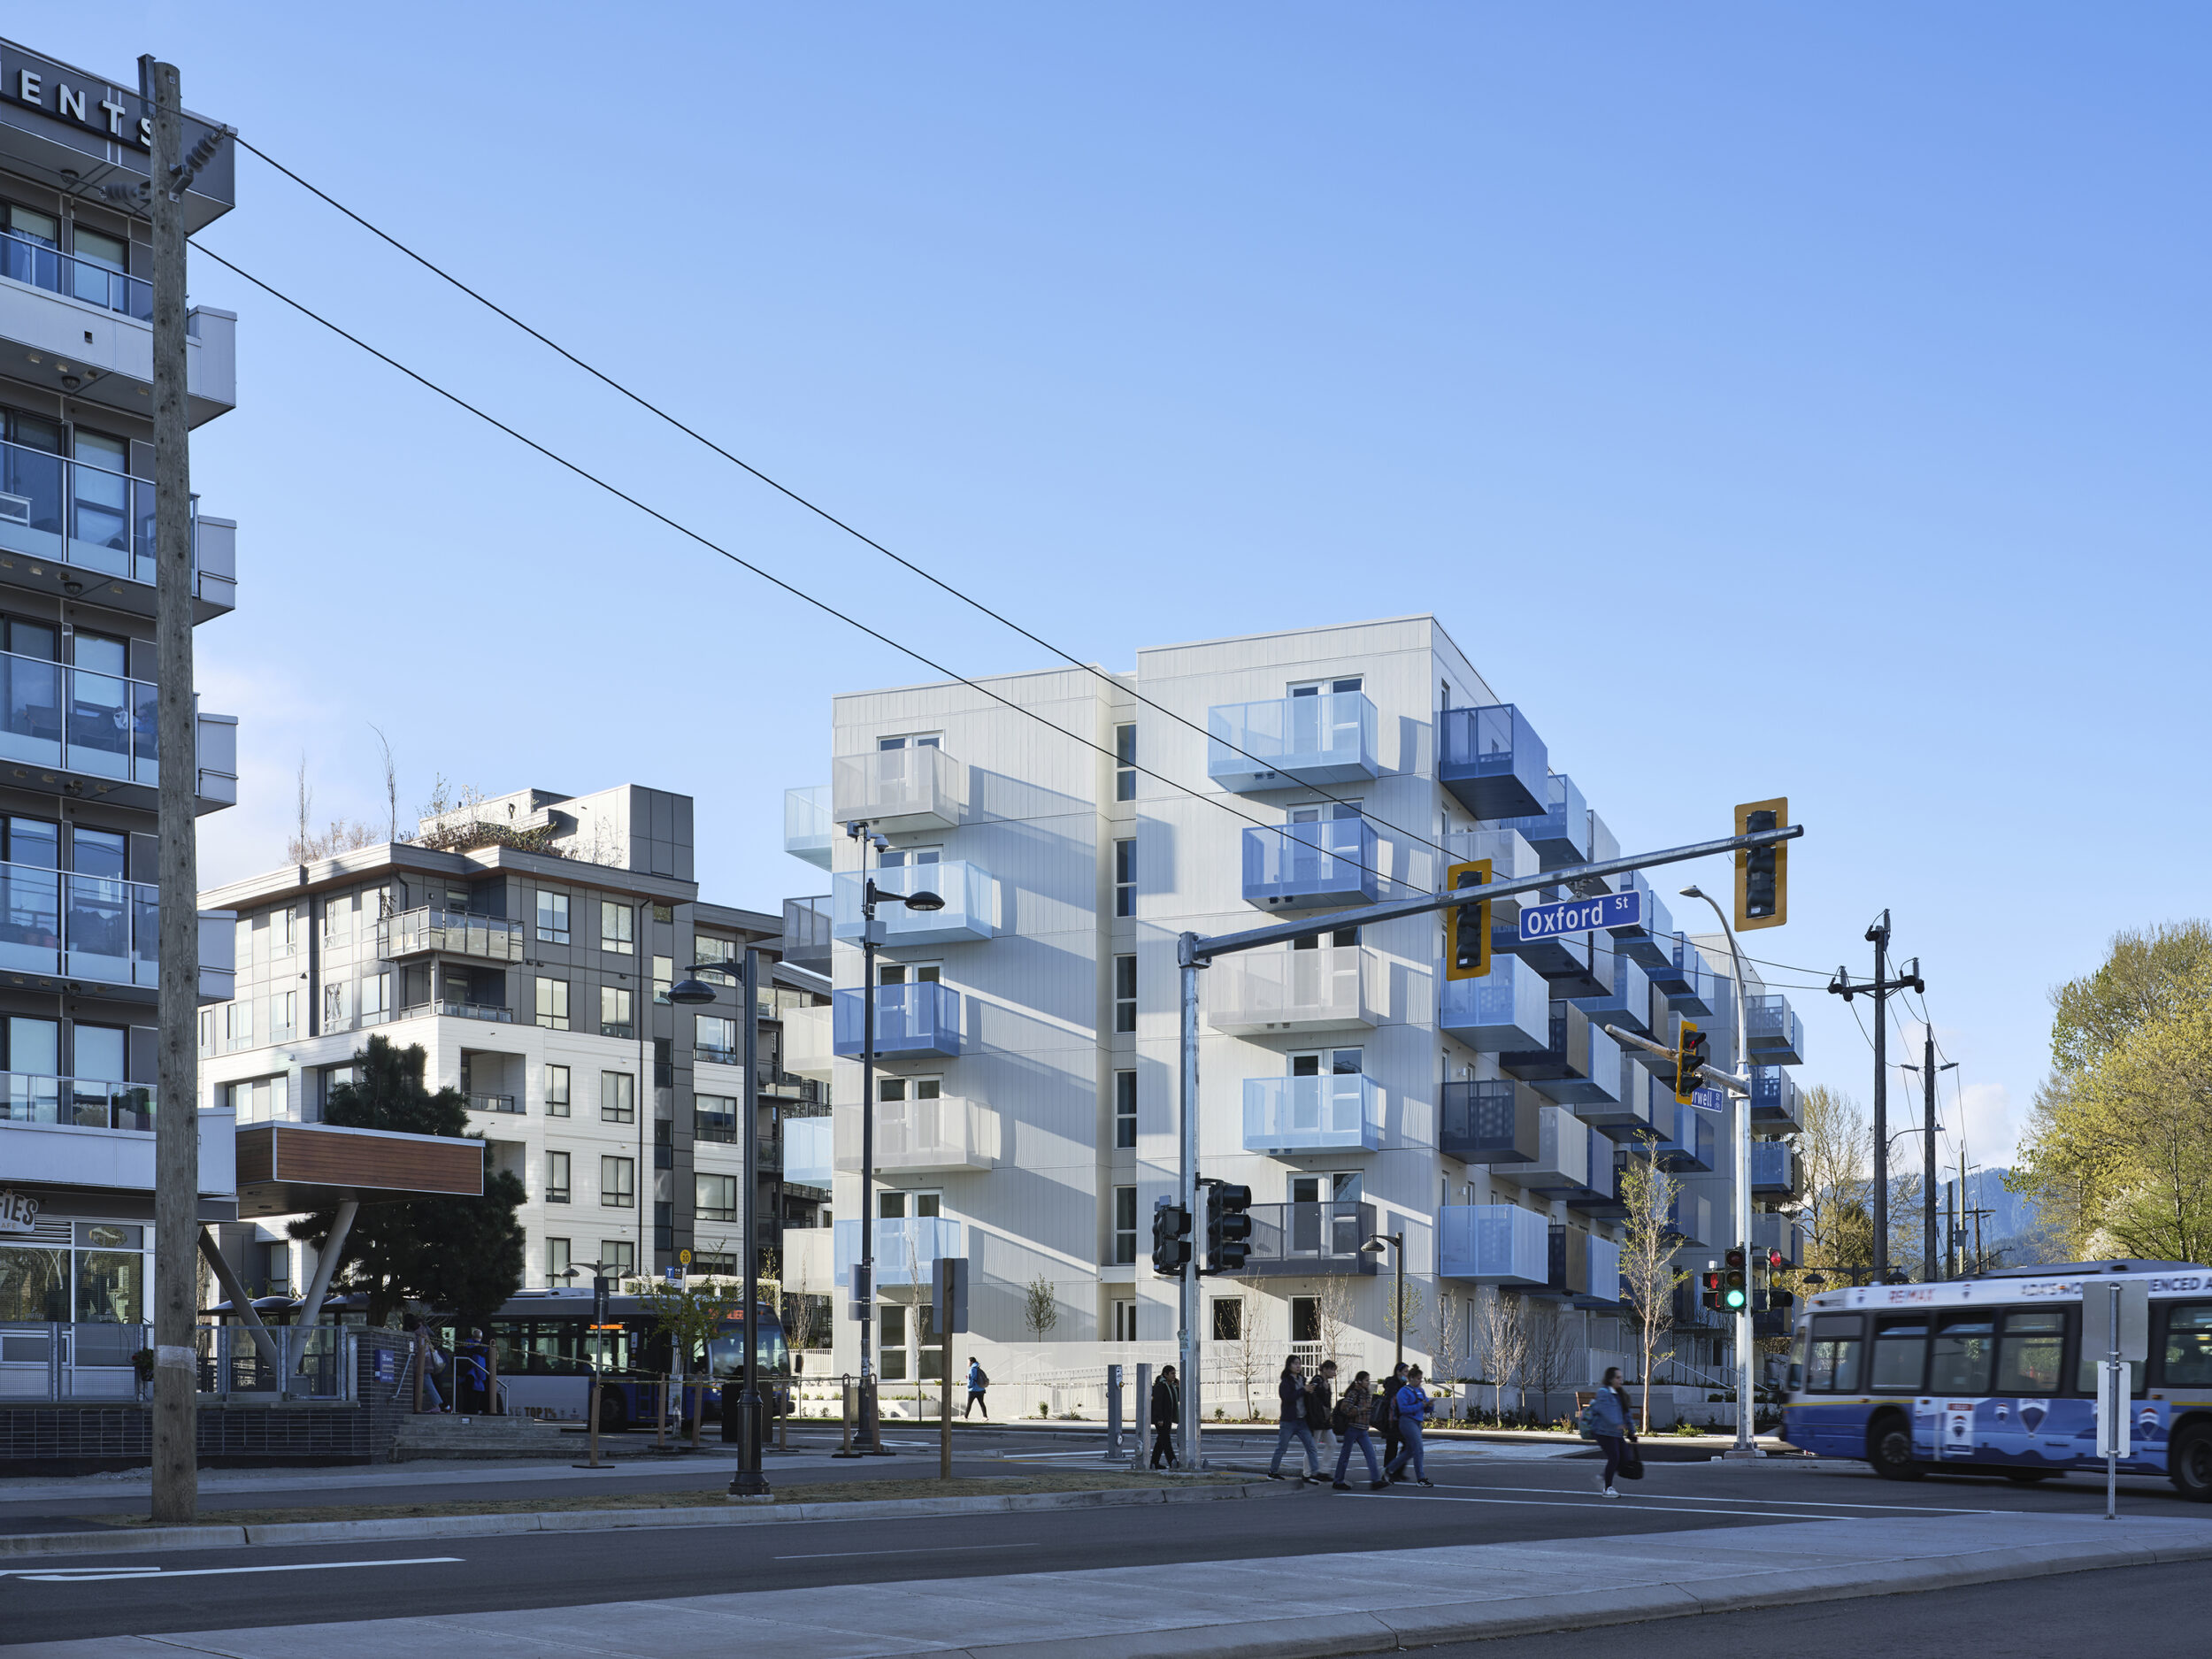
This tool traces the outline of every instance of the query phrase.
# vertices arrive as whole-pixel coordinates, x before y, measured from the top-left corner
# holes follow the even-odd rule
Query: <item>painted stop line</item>
[[[26,1582],[74,1583],[180,1578],[189,1577],[305,1571],[461,1563],[462,1557],[426,1557],[368,1561],[307,1563],[173,1571],[158,1567],[100,1567],[74,1569],[0,1570],[0,1577],[12,1577]]]

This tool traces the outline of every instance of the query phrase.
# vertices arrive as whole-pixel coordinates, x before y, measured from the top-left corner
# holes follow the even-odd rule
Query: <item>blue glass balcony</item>
[[[903,895],[926,891],[935,893],[944,901],[942,910],[918,911],[894,901],[879,901],[877,909],[878,943],[889,949],[929,948],[990,940],[994,935],[993,884],[989,873],[965,860],[942,863],[906,864],[872,872],[879,892]],[[833,876],[832,932],[833,939],[862,943],[865,925],[863,916],[864,877],[856,871]]]
[[[1645,923],[1640,927],[1615,930],[1616,946],[1650,973],[1656,984],[1661,971],[1672,969],[1673,959],[1671,937],[1676,931],[1671,914],[1658,895],[1640,872],[1627,872],[1611,879],[1610,885],[1617,892],[1635,888],[1644,894]]]
[[[1440,1029],[1477,1051],[1492,1053],[1531,1049],[1549,1042],[1549,991],[1543,979],[1517,958],[1493,954],[1488,974],[1479,979],[1442,981],[1437,1021]]]
[[[825,870],[831,867],[834,830],[830,786],[824,785],[785,790],[785,849],[789,854]]]
[[[1495,821],[1543,814],[1547,807],[1548,749],[1515,704],[1450,709],[1440,713],[1438,753],[1438,780],[1479,820]]]
[[[1670,1214],[1667,1233],[1675,1240],[1686,1244],[1709,1244],[1714,1242],[1713,1210],[1709,1200],[1704,1195],[1683,1192],[1678,1194]],[[1682,1287],[1695,1293],[1694,1284]],[[1699,1305],[1693,1293],[1691,1306]]]
[[[1361,1074],[1245,1079],[1243,1084],[1242,1146],[1246,1151],[1270,1155],[1379,1150],[1382,1143],[1383,1095],[1374,1080]]]
[[[963,1255],[963,1223],[941,1217],[877,1219],[872,1240],[874,1278],[878,1287],[928,1287],[933,1280],[936,1261]],[[859,1222],[841,1218],[833,1222],[833,1283],[839,1288],[849,1286],[852,1267],[859,1255]]]
[[[961,999],[951,988],[935,980],[877,987],[875,1054],[880,1058],[957,1057],[962,1051]],[[863,1050],[864,1010],[859,988],[848,988],[832,994],[833,1051],[839,1057],[859,1058]]]
[[[1763,1065],[1802,1064],[1804,1060],[1801,1023],[1781,994],[1747,997],[1744,1014],[1747,1026],[1747,1048],[1752,1057]]]
[[[1544,1048],[1501,1053],[1498,1067],[1508,1075],[1527,1082],[1549,1099],[1564,1104],[1618,1102],[1622,1086],[1618,1044],[1592,1025],[1586,1014],[1568,1002],[1555,1002],[1550,1007],[1548,1045]]]
[[[1299,910],[1377,902],[1382,887],[1378,842],[1373,828],[1362,818],[1348,818],[1286,825],[1278,828],[1251,827],[1242,833],[1243,894],[1248,902],[1266,910]]]
[[[1592,1233],[1587,1240],[1586,1288],[1573,1294],[1572,1305],[1578,1309],[1603,1311],[1618,1309],[1622,1302],[1619,1244]]]
[[[1505,819],[1502,826],[1519,831],[1537,851],[1547,871],[1589,862],[1589,814],[1583,795],[1566,773],[1552,773],[1547,778],[1546,809],[1541,814]]]
[[[1753,1197],[1776,1201],[1792,1201],[1799,1195],[1798,1170],[1795,1154],[1786,1142],[1778,1141],[1755,1141],[1750,1144],[1751,1191]]]
[[[827,1190],[833,1179],[833,1120],[828,1115],[807,1118],[788,1118],[785,1120],[782,1173],[786,1181]]]
[[[1676,1110],[1671,1127],[1665,1119],[1660,1122],[1661,1132],[1668,1136],[1654,1147],[1654,1159],[1660,1168],[1672,1174],[1712,1173],[1717,1168],[1715,1114],[1696,1108],[1673,1103]]]
[[[1715,975],[1698,949],[1678,932],[1672,935],[1669,966],[1650,974],[1653,982],[1667,994],[1671,1010],[1696,1018],[1709,1017],[1715,1011]]]
[[[1648,1034],[1651,998],[1649,981],[1642,967],[1617,951],[1610,958],[1612,986],[1606,991],[1595,995],[1571,995],[1566,998],[1596,1023],[1615,1025],[1641,1034]]]
[[[1376,710],[1362,692],[1323,692],[1214,707],[1209,710],[1208,776],[1228,790],[1244,793],[1371,780],[1378,775]]]
[[[1527,1086],[1508,1079],[1448,1082],[1443,1086],[1440,1110],[1439,1148],[1444,1156],[1494,1168],[1534,1163],[1542,1151],[1539,1115],[1545,1103]]]
[[[1591,1186],[1586,1192],[1567,1196],[1568,1208],[1596,1217],[1617,1217],[1626,1215],[1629,1207],[1622,1194],[1622,1183],[1631,1154],[1601,1135],[1592,1144]]]
[[[1445,1206],[1437,1210],[1438,1273],[1442,1277],[1509,1286],[1542,1286],[1549,1279],[1549,1222],[1544,1215],[1511,1204]]]
[[[1754,1065],[1751,1069],[1750,1118],[1754,1125],[1770,1130],[1794,1131],[1801,1126],[1801,1109],[1799,1087],[1788,1071],[1778,1065]]]

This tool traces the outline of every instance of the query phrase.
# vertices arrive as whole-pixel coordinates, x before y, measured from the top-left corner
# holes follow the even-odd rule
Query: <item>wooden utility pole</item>
[[[157,705],[159,855],[157,1052],[156,1116],[155,1279],[151,1515],[156,1524],[191,1522],[197,1509],[195,1327],[198,1277],[196,1061],[197,903],[195,810],[196,770],[192,631],[192,562],[187,378],[183,140],[180,79],[176,66],[141,58],[141,92],[153,108],[150,204],[152,226],[152,325]]]

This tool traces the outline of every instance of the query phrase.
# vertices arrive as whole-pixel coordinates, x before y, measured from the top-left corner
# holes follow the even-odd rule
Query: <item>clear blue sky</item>
[[[1126,668],[1140,644],[1433,609],[1632,848],[1720,833],[1731,802],[1786,792],[1809,833],[1793,854],[1793,917],[1756,954],[1821,970],[1869,967],[1863,928],[1886,904],[1961,1077],[1977,1161],[2001,1159],[2045,1064],[2048,986],[2093,967],[2113,929],[2208,911],[2201,647],[2207,512],[2207,15],[2200,7],[14,7],[10,34],[117,76],[148,46],[180,62],[188,99],[735,449],[1083,658]],[[932,676],[608,502],[203,262],[195,297],[239,310],[242,409],[204,430],[194,462],[205,508],[241,520],[241,609],[199,636],[208,705],[242,714],[247,803],[204,827],[210,881],[279,863],[303,749],[321,816],[382,813],[373,720],[395,742],[404,810],[442,774],[491,790],[650,782],[698,797],[702,875],[713,896],[767,908],[818,879],[780,851],[780,789],[823,778],[831,693]],[[751,557],[969,673],[1035,665],[1042,657],[642,419],[245,157],[239,209],[205,243]],[[1870,1094],[1870,1051],[1836,999],[1806,991],[1813,1080]]]

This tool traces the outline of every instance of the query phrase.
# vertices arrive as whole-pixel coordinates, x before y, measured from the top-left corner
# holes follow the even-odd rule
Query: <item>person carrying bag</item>
[[[1597,1487],[1606,1498],[1619,1498],[1614,1481],[1617,1474],[1630,1479],[1641,1479],[1642,1470],[1631,1423],[1628,1402],[1621,1385],[1619,1367],[1608,1368],[1600,1390],[1583,1411],[1578,1428],[1602,1449],[1606,1460]]]

